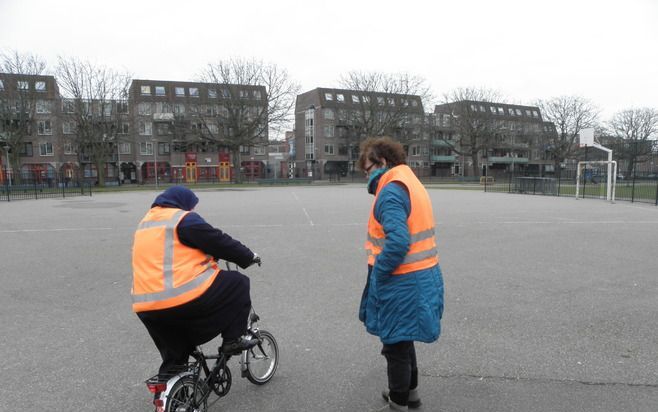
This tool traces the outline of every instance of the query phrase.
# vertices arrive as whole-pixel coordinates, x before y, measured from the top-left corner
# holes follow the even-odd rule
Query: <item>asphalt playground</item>
[[[417,345],[423,411],[658,411],[658,207],[627,203],[430,188],[437,223],[439,248],[446,289],[442,336],[437,343]],[[144,327],[130,310],[132,232],[158,192],[97,193],[90,197],[0,202],[0,411],[152,411],[151,398],[143,381],[156,372],[160,358]],[[365,227],[372,199],[361,184],[328,186],[277,187],[198,191],[200,215],[262,255],[264,265],[244,271],[251,278],[253,305],[262,318],[260,326],[276,335],[280,348],[280,366],[273,380],[260,388],[239,377],[237,359],[229,363],[235,375],[230,393],[211,407],[211,411],[387,411],[379,394],[386,384],[386,372],[378,338],[368,335],[356,317],[366,271],[364,249]],[[203,346],[206,351],[215,351],[218,340]]]

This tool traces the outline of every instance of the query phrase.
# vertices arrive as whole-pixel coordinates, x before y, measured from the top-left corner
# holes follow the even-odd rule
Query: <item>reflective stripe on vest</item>
[[[161,286],[163,290],[146,293],[132,293],[133,307],[135,311],[162,309],[179,305],[194,299],[205,291],[219,271],[212,258],[199,250],[184,245],[177,240],[176,229],[182,218],[189,212],[173,209],[177,211],[165,220],[143,220],[137,228],[136,239],[140,231],[158,228],[164,229],[164,243],[161,247],[162,256],[162,271],[161,275],[143,271],[144,266],[154,266],[144,264],[143,258],[133,252],[133,264],[138,261],[140,270],[135,270],[134,276],[147,276],[140,281],[142,292],[146,283],[146,289],[153,289],[152,282],[158,278],[162,280]],[[176,275],[174,268],[174,258],[178,252],[183,260],[183,267],[180,267],[181,261],[177,263],[179,271],[185,272],[187,276]],[[157,244],[143,243],[145,239],[141,239],[142,248],[147,244],[146,248],[160,248]],[[145,219],[153,217],[150,210]],[[175,282],[186,281],[176,287]],[[155,267],[160,265],[158,257]],[[152,287],[147,287],[150,281]],[[158,213],[164,213],[161,209]],[[168,211],[164,211],[165,217]],[[185,281],[186,277],[191,279]],[[153,213],[157,216],[158,212]]]
[[[437,265],[439,260],[436,246],[434,222],[430,199],[425,189],[410,168],[405,165],[400,165],[386,172],[380,179],[371,211],[368,227],[368,233],[365,246],[369,264],[374,265],[376,258],[382,251],[386,242],[383,226],[374,218],[374,210],[380,191],[385,185],[395,181],[401,183],[408,189],[411,206],[411,212],[407,220],[408,227],[410,232],[410,240],[409,249],[402,262],[393,272],[393,274],[402,274],[431,267]]]

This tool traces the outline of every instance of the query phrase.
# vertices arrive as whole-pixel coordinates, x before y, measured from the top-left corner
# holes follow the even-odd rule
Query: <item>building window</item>
[[[327,137],[334,137],[334,127],[330,125],[325,125],[323,128],[324,136]]]
[[[215,123],[206,123],[205,125],[209,132],[210,133],[213,135],[217,135],[219,131],[218,125]]]
[[[151,142],[140,142],[140,154],[143,155],[153,155],[153,143]]]
[[[52,135],[51,121],[49,120],[42,120],[38,122],[38,134],[41,135]]]
[[[36,81],[35,84],[35,90],[39,92],[45,92],[46,90],[46,82],[44,81]]]
[[[266,147],[264,146],[255,146],[254,149],[254,155],[265,155],[266,153]]]
[[[531,115],[531,110],[527,109],[525,111],[525,115],[529,117],[531,117],[532,113]]]
[[[52,113],[51,112],[51,105],[49,101],[39,100],[36,103],[36,112],[42,114]]]
[[[416,100],[412,100],[411,102],[413,107],[417,107],[418,105],[418,101]]]
[[[533,117],[539,117],[539,115],[538,111],[534,110],[532,111]]]
[[[484,113],[485,111],[486,113],[486,110],[484,106],[483,105],[479,105],[480,112]]]
[[[395,102],[394,98],[390,97],[388,98],[387,99],[388,105],[391,106],[395,106]]]
[[[129,123],[123,122],[119,124],[118,133],[118,134],[122,134],[124,135],[129,133]]]
[[[368,104],[370,101],[370,97],[368,96],[362,96],[362,102]]]
[[[166,155],[170,154],[170,143],[166,142],[158,142],[158,155]]]
[[[138,106],[138,114],[141,115],[151,115],[151,104],[149,103],[139,103]]]
[[[139,124],[139,134],[142,135],[152,135],[152,122],[148,122],[140,121]]]
[[[19,152],[19,156],[24,157],[32,157],[33,155],[33,147],[31,142],[25,142],[20,148]]]
[[[142,85],[140,89],[141,89],[141,95],[146,96],[151,95],[151,86],[146,85]]]
[[[63,100],[62,105],[62,112],[67,113],[74,113],[75,109],[75,102],[72,100]]]
[[[184,87],[175,87],[175,94],[177,97],[181,97],[185,96],[185,91]]]
[[[155,86],[155,95],[158,96],[165,96],[165,87],[163,86]]]
[[[185,105],[183,104],[175,104],[174,107],[174,113],[179,114],[181,114],[185,113]]]
[[[17,84],[18,89],[21,90],[29,90],[29,83],[26,81],[18,81]]]
[[[0,79],[0,90],[4,90],[4,83],[2,79]]]
[[[211,98],[217,98],[217,90],[213,88],[209,88],[208,91],[208,97]]]
[[[256,90],[255,92],[254,90],[254,99],[259,100],[261,100],[262,96],[260,91]]]
[[[126,142],[120,142],[119,145],[118,151],[119,149],[119,154],[130,154],[131,152],[131,144]]]
[[[107,103],[103,103],[103,115],[106,117],[110,117],[112,114],[112,103],[110,102],[105,102]]]
[[[127,114],[128,112],[128,102],[124,101],[118,101],[117,103],[116,101],[117,108],[117,112],[121,114]]]
[[[196,87],[191,87],[188,89],[190,97],[199,97],[199,89]]]
[[[324,118],[328,120],[332,120],[336,117],[334,117],[334,112],[332,109],[326,108],[323,110]]]
[[[337,94],[336,97],[337,102],[342,103],[344,103],[345,99],[344,100],[344,95],[342,94]]]
[[[410,147],[410,155],[413,156],[418,156],[421,154],[420,147],[421,146],[415,145],[414,145]]]
[[[497,107],[498,114],[500,115],[504,115],[504,109],[501,107]]]
[[[330,93],[325,93],[325,100],[329,101],[333,101],[333,95]]]
[[[333,155],[334,153],[334,145],[332,144],[326,144],[324,147],[324,153],[329,155]]]
[[[240,99],[245,99],[249,98],[249,92],[246,90],[239,90],[239,95]]]
[[[249,154],[250,152],[250,148],[249,146],[241,145],[240,144],[239,149],[241,154]]]
[[[360,102],[359,99],[360,98],[356,95],[352,95],[351,97],[352,99],[352,103],[357,104]]]
[[[380,106],[384,106],[385,102],[385,101],[384,97],[379,96],[378,98],[377,96],[377,104]]]
[[[517,117],[518,116],[522,116],[522,112],[521,109],[517,108],[518,109],[515,109]]]
[[[226,88],[225,88],[221,90],[223,99],[224,98],[230,98],[231,94],[230,95],[230,90]]]
[[[492,106],[490,106],[490,109],[491,113],[495,115],[496,113],[496,108]]]
[[[513,108],[509,108],[508,111],[508,112],[510,116],[514,116],[515,114],[515,112]]]
[[[40,155],[43,156],[53,156],[53,148],[52,143],[48,142],[45,142],[40,144]]]
[[[73,126],[71,122],[63,122],[62,124],[62,128],[63,134],[73,134]]]
[[[65,142],[64,145],[63,150],[64,148],[64,154],[66,155],[70,155],[75,154],[74,150],[73,149],[73,144],[70,142]]]

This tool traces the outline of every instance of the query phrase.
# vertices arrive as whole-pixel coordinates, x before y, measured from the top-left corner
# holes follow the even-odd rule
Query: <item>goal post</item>
[[[615,203],[615,195],[617,172],[617,161],[608,160],[606,161],[582,161],[578,162],[577,166],[576,187],[576,191],[575,195],[576,199],[580,199],[579,198],[581,171],[589,165],[607,165],[607,189],[606,200],[612,201],[610,203]]]

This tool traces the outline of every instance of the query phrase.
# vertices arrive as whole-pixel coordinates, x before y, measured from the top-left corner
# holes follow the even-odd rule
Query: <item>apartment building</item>
[[[4,152],[0,159],[0,177],[3,183],[10,173],[22,173],[38,179],[52,178],[56,175],[72,178],[80,176],[90,180],[97,180],[99,167],[103,167],[107,184],[154,182],[230,181],[238,158],[240,172],[247,178],[265,177],[268,168],[267,99],[265,86],[235,85],[218,85],[207,83],[133,79],[126,100],[84,101],[64,98],[60,95],[55,77],[0,73],[0,146]],[[240,153],[232,158],[229,145],[238,133],[247,144],[234,149]],[[82,138],[82,123],[94,131],[94,139],[102,141],[100,145]]]
[[[177,182],[191,182],[211,180],[230,181],[233,164],[228,147],[219,142],[235,132],[232,116],[248,116],[267,105],[265,86],[231,85],[219,85],[207,83],[147,80],[132,80],[129,94],[131,116],[134,120],[133,137],[121,147],[122,162],[131,162],[142,181],[153,181],[156,177]],[[262,177],[266,174],[268,154],[267,123],[265,119],[255,145],[247,145],[239,147],[241,171],[248,178]]]
[[[295,111],[294,160],[294,175],[298,177],[327,178],[333,175],[345,175],[354,172],[354,166],[359,154],[359,144],[365,137],[379,135],[388,135],[401,141],[407,146],[424,138],[423,129],[423,121],[424,115],[422,102],[419,96],[327,88],[317,88],[297,95]],[[410,154],[411,159],[418,157]]]
[[[32,173],[40,179],[52,178],[62,166],[59,156],[61,152],[61,125],[59,119],[60,105],[59,92],[55,78],[47,75],[22,75],[7,73],[0,73],[0,143],[4,156],[0,156],[0,179],[4,182],[10,175],[25,172]]]
[[[464,100],[435,106],[434,114],[428,116],[431,127],[431,159],[435,175],[483,175],[494,176],[505,173],[529,173],[538,174],[551,171],[552,161],[547,157],[543,143],[546,133],[550,133],[552,123],[543,121],[539,107],[489,102]],[[477,159],[473,159],[469,149],[475,145],[478,149]],[[472,170],[474,164],[479,165],[478,171]]]

